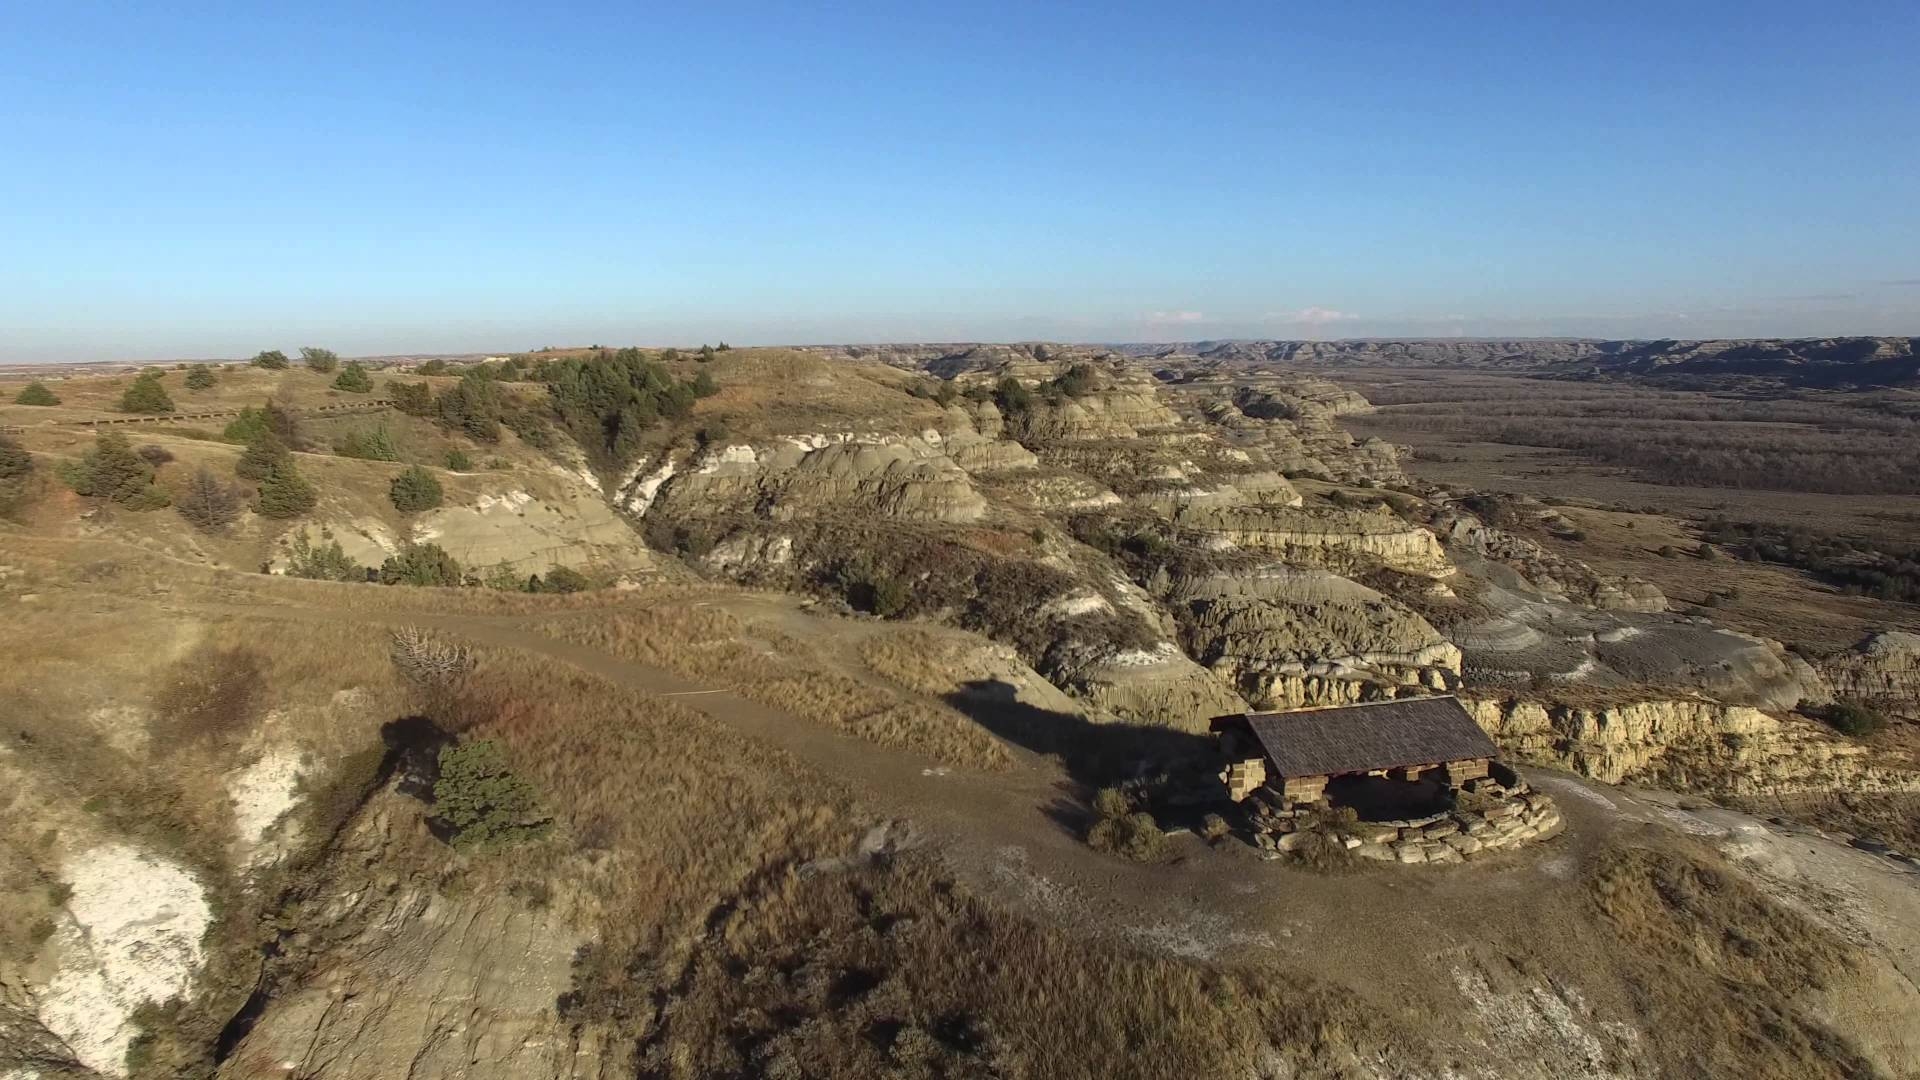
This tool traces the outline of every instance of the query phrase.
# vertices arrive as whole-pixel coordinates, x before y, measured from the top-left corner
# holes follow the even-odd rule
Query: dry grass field
[[[716,607],[674,606],[627,608],[591,618],[559,620],[546,625],[547,633],[712,684],[881,745],[910,750],[950,764],[979,769],[1004,769],[1011,761],[1005,746],[962,713],[930,696],[899,691],[836,669],[821,652],[782,632],[753,626]]]

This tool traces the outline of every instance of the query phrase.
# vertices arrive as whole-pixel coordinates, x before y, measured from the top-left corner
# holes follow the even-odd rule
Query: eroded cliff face
[[[448,891],[436,882],[431,867],[443,858],[425,842],[418,804],[393,795],[379,797],[342,838],[326,884],[284,919],[298,928],[271,959],[258,1001],[231,1029],[234,1042],[218,1073],[234,1080],[287,1076],[582,1079],[621,1076],[623,1063],[594,1032],[561,1019],[558,1005],[571,986],[574,954],[585,938],[558,913],[523,894],[489,888]],[[394,850],[413,851],[418,859],[395,858]]]
[[[1899,716],[1920,719],[1920,634],[1891,631],[1870,635],[1851,650],[1822,660],[1817,666],[1832,686],[1835,695],[1868,703]]]
[[[1698,699],[1646,698],[1583,704],[1511,697],[1477,696],[1470,690],[1462,702],[1503,749],[1523,759],[1562,768],[1609,783],[1641,783],[1678,789],[1734,794],[1758,794],[1821,791],[1920,791],[1920,772],[1875,761],[1869,749],[1797,718],[1780,719],[1753,708]]]
[[[1389,695],[1398,690],[1445,690],[1458,686],[1462,653],[1421,616],[1372,589],[1326,571],[1272,564],[1251,570],[1218,572],[1173,583],[1169,602],[1184,606],[1183,635],[1188,651],[1260,709],[1349,703]]]
[[[1381,566],[1408,574],[1440,578],[1451,576],[1455,570],[1434,534],[1387,512],[1331,509],[1313,510],[1278,507],[1188,506],[1173,519],[1177,528],[1206,539],[1224,542],[1240,549],[1264,553],[1296,566],[1350,572]]]

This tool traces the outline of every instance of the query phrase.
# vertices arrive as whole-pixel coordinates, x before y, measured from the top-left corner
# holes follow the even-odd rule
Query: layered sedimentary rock
[[[1326,571],[1271,565],[1251,571],[1221,572],[1175,583],[1168,601],[1183,608],[1183,635],[1189,652],[1261,709],[1340,704],[1389,696],[1404,688],[1446,689],[1458,685],[1462,653],[1421,616],[1371,589]]]
[[[1831,683],[1835,695],[1868,703],[1901,716],[1920,718],[1920,635],[1891,631],[1874,634],[1864,639],[1851,650],[1823,660],[1818,667]]]
[[[853,435],[819,435],[789,438],[762,445],[735,444],[704,453],[680,468],[669,460],[639,477],[641,500],[627,499],[629,512],[646,513],[658,508],[672,512],[753,514],[781,521],[830,511],[859,513],[904,520],[962,522],[976,521],[986,513],[986,502],[974,488],[968,473],[942,452],[937,432],[933,438],[864,438]]]
[[[1248,704],[1219,679],[1195,663],[1170,642],[1162,642],[1150,647],[1116,650],[1091,646],[1072,650],[1048,676],[1101,716],[1118,720],[1204,733],[1210,717],[1246,711]]]
[[[1563,768],[1610,783],[1654,783],[1678,789],[1750,794],[1836,790],[1920,790],[1920,774],[1876,763],[1868,749],[1799,719],[1778,719],[1757,709],[1692,698],[1624,698],[1612,702],[1566,703],[1509,697],[1481,697],[1462,700],[1477,721],[1505,750],[1524,759]]]
[[[1350,573],[1382,566],[1405,573],[1446,578],[1455,571],[1433,533],[1386,512],[1350,510],[1313,510],[1273,507],[1190,506],[1174,516],[1174,525],[1184,533],[1227,541],[1237,548],[1271,554],[1290,564]]]

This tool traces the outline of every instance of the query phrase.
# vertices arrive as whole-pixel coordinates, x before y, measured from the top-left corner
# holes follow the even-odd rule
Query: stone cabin
[[[1437,696],[1271,713],[1248,713],[1216,717],[1209,723],[1227,765],[1221,776],[1233,801],[1240,802],[1265,785],[1283,806],[1307,806],[1327,799],[1329,785],[1399,780],[1438,794],[1487,776],[1498,749],[1454,696]]]

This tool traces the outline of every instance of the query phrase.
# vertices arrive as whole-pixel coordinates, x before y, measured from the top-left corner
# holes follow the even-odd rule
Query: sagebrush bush
[[[1087,843],[1098,850],[1136,861],[1154,861],[1164,856],[1167,849],[1166,837],[1150,813],[1134,809],[1134,801],[1121,789],[1109,787],[1098,790],[1093,801],[1097,819],[1087,833]]]
[[[434,814],[455,846],[468,849],[496,848],[538,839],[549,831],[552,819],[543,813],[531,785],[511,771],[498,744],[488,739],[446,747],[439,754],[439,776],[434,785]]]

